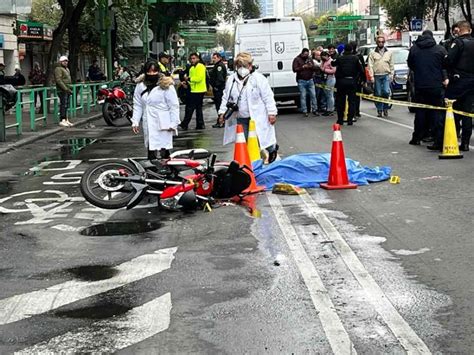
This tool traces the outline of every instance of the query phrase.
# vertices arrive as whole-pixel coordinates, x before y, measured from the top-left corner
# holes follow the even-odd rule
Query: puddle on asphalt
[[[81,137],[79,138],[70,138],[65,140],[61,140],[57,143],[61,145],[61,157],[73,157],[77,155],[80,151],[89,146],[97,142],[96,138]]]
[[[112,236],[137,234],[149,232],[159,229],[162,225],[162,223],[149,221],[132,221],[130,222],[108,222],[100,224],[93,225],[84,229],[80,233],[81,235],[90,236]]]
[[[86,266],[82,266],[74,268],[66,269],[65,271],[72,275],[76,278],[85,281],[96,281],[109,279],[117,275],[119,271],[113,267],[105,265],[90,265]]]
[[[63,318],[92,319],[104,319],[125,314],[132,308],[125,306],[113,303],[104,303],[88,307],[70,310],[58,311],[54,312],[55,316]]]

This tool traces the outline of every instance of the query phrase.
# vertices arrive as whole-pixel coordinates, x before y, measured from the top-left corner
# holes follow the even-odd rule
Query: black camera
[[[224,114],[224,119],[227,120],[230,118],[233,113],[238,111],[239,109],[238,104],[233,102],[228,102],[226,105],[227,109]]]

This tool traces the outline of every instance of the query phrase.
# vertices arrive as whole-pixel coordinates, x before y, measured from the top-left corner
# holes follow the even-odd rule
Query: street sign
[[[313,36],[313,41],[316,42],[325,42],[327,40],[327,36],[315,36],[314,38]]]
[[[337,16],[337,20],[340,21],[355,21],[363,19],[361,18],[363,17],[359,15],[355,15],[353,16]]]
[[[412,19],[410,25],[412,31],[422,31],[423,24],[423,20],[421,19]]]

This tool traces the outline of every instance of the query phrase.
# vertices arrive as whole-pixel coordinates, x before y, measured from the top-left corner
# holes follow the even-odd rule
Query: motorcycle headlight
[[[408,79],[408,74],[395,74],[394,79],[394,81],[398,84],[403,85],[407,83]]]

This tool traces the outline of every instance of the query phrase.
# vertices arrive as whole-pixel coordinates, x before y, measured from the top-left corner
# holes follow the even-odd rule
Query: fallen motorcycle
[[[130,123],[132,118],[133,113],[133,109],[132,105],[128,101],[128,96],[122,88],[118,86],[111,88],[106,87],[108,86],[104,86],[99,89],[98,94],[98,103],[102,105],[102,111],[103,117],[108,126],[118,126],[118,121],[122,118],[126,118]]]
[[[228,199],[244,194],[244,192],[251,184],[250,167],[240,166],[237,161],[216,163],[216,156],[203,149],[176,151],[169,159],[152,161],[147,160],[139,161],[134,159],[101,161],[94,164],[85,171],[81,179],[80,188],[85,199],[95,206],[106,209],[132,208],[139,204],[146,195],[154,195],[158,197],[159,205],[172,210],[191,210],[217,200]]]

